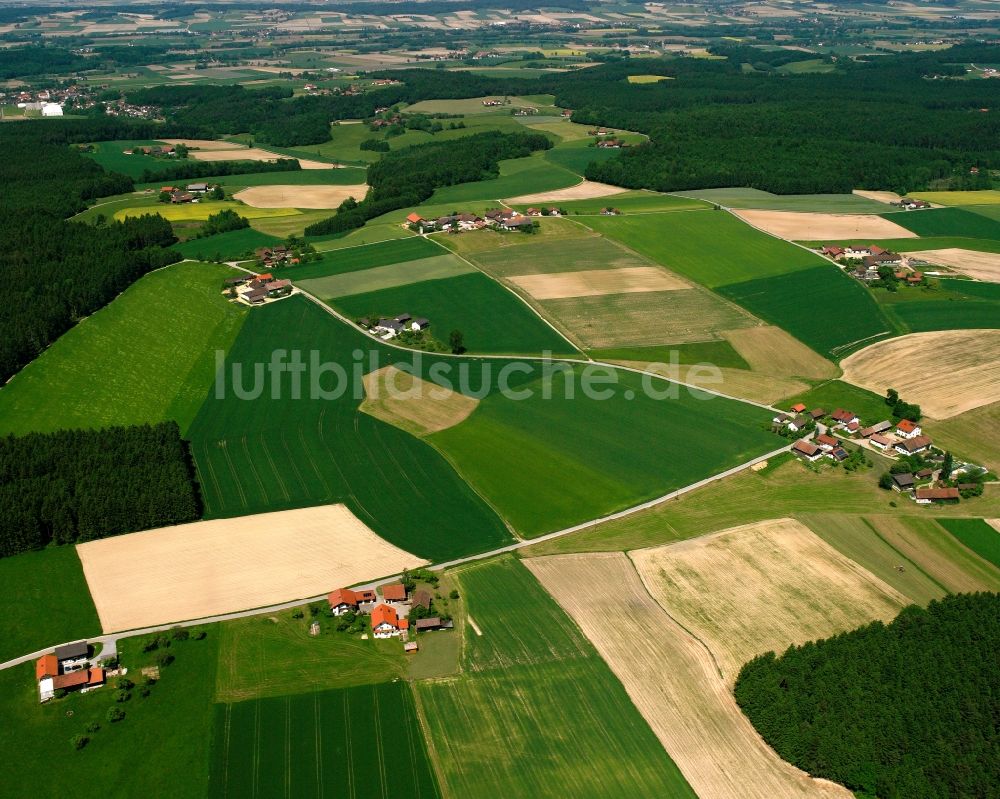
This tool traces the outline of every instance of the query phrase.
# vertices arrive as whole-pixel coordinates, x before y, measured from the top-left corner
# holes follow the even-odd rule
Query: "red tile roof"
[[[64,689],[73,688],[87,684],[89,679],[89,672],[86,668],[77,671],[57,676],[53,678],[53,685],[54,689]]]
[[[797,403],[792,405],[790,409],[792,412],[799,413],[804,411],[806,406],[801,403]]]
[[[902,419],[897,425],[897,429],[906,433],[911,433],[916,430],[917,424],[907,419]]]
[[[839,443],[838,439],[830,435],[826,434],[821,434],[816,437],[815,441],[819,444],[834,446],[837,446]]]
[[[405,587],[401,584],[390,584],[382,586],[382,592],[383,596],[386,601],[405,601],[407,593]]]
[[[793,450],[811,457],[820,452],[819,448],[815,445],[808,441],[800,440],[794,443],[792,447]]]
[[[105,674],[103,668],[95,667],[88,670],[88,685],[99,685],[105,683]]]
[[[381,604],[374,608],[371,617],[371,624],[373,631],[383,624],[388,624],[397,629],[404,629],[401,625],[397,612],[393,607],[385,604]]]
[[[36,682],[46,677],[53,677],[58,675],[58,661],[54,654],[50,654],[41,656],[36,662]]]
[[[413,223],[417,223],[423,221],[423,218],[417,213],[413,212],[406,217],[407,221]]]
[[[958,499],[960,496],[959,489],[955,487],[947,487],[945,488],[920,488],[916,489],[916,499]]]

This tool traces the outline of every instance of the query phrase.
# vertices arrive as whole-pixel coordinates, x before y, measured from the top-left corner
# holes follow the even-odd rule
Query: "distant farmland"
[[[415,685],[446,795],[457,797],[508,797],[512,799],[558,795],[582,799],[634,796],[694,799],[694,794],[612,673],[579,631],[520,563],[508,557],[457,572],[470,619],[482,636],[470,627],[465,628],[464,675],[447,681],[419,681]]]
[[[350,391],[337,399],[309,398],[309,380],[304,381],[302,399],[293,398],[287,374],[283,392],[273,400],[269,388],[257,400],[242,400],[230,391],[224,399],[209,396],[189,432],[208,517],[216,518],[343,501],[366,525],[394,544],[434,561],[508,544],[511,538],[500,520],[464,482],[442,456],[418,438],[357,410],[364,395],[354,398]],[[231,352],[229,361],[248,365],[268,362],[275,348],[317,353],[321,361],[351,366],[354,349],[385,351],[365,335],[338,322],[305,298],[294,298],[252,311]],[[334,382],[329,378],[321,385],[329,392]]]
[[[407,683],[393,682],[284,697],[275,697],[216,706],[215,726],[209,795],[213,797],[294,797],[298,799],[332,796],[359,799],[408,796],[417,799],[434,799],[439,796]]]

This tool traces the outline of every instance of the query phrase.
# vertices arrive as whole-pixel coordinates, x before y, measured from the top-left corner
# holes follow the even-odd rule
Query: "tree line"
[[[1000,657],[1000,594],[979,593],[945,597],[925,608],[910,606],[888,625],[879,622],[823,640],[789,648],[781,657],[769,652],[745,664],[735,684],[736,700],[759,732],[784,759],[815,776],[833,780],[866,797],[922,799],[995,796],[1000,780]]]
[[[70,430],[0,438],[0,520],[0,558],[56,544],[67,544],[200,519],[201,509],[187,445],[173,421],[158,424],[108,428],[101,430]]]
[[[34,358],[79,320],[96,311],[147,272],[181,259],[177,253],[167,248],[176,240],[168,222],[155,215],[95,225],[64,221],[65,217],[83,209],[86,199],[130,190],[133,182],[127,177],[105,173],[96,163],[63,144],[49,143],[31,137],[33,123],[4,126],[0,134],[0,248],[4,255],[2,270],[5,284],[5,302],[0,305],[0,383],[8,378]]]
[[[308,226],[305,230],[306,235],[323,235],[341,232],[363,226],[367,220],[401,208],[417,205],[427,199],[440,187],[497,177],[500,160],[527,156],[536,151],[551,148],[551,140],[539,133],[504,133],[489,131],[462,139],[459,146],[455,141],[432,142],[411,146],[387,153],[382,159],[369,167],[367,176],[370,189],[365,199],[358,203],[350,198],[342,203],[336,215]]]

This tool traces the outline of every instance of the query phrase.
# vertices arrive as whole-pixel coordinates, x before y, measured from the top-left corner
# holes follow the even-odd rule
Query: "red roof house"
[[[800,413],[805,411],[806,406],[802,403],[797,403],[791,406],[790,410],[795,413]]]
[[[406,588],[401,583],[391,584],[382,586],[382,595],[386,602],[402,602],[406,600],[407,596]]]
[[[416,224],[423,222],[425,220],[418,214],[414,212],[409,214],[406,218],[407,222],[411,223]]]
[[[47,654],[39,658],[36,662],[36,682],[48,677],[54,677],[58,675],[58,660],[54,654]]]
[[[380,604],[373,611],[371,619],[373,634],[375,638],[385,638],[398,636],[403,631],[408,630],[408,619],[400,619],[395,608],[389,605]]]

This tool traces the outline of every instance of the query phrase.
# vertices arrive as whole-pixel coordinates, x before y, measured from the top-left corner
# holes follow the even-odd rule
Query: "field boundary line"
[[[440,761],[440,757],[430,728],[426,720],[426,713],[420,693],[413,681],[407,681],[410,685],[410,692],[413,698],[416,716],[428,754],[429,764],[440,794],[440,799],[452,799],[448,784],[444,777],[444,769]]]
[[[872,523],[867,516],[861,516],[860,518],[876,537],[904,561],[909,564],[919,573],[923,575],[942,591],[945,595],[953,593],[949,588],[941,583],[932,575],[924,569],[917,563],[903,553],[882,535]],[[942,530],[948,531],[942,526]]]

